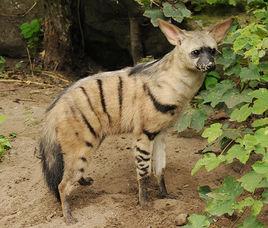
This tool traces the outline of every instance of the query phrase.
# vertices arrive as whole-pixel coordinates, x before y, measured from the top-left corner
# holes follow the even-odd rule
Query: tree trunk
[[[71,26],[71,4],[72,0],[45,0],[44,3],[46,15],[44,25],[45,30],[44,33],[44,50],[45,48],[44,67],[50,70],[59,70],[64,69],[64,66],[68,66],[71,62],[72,50],[71,34],[70,30]]]
[[[138,21],[135,17],[131,17],[129,18],[130,28],[130,35],[131,53],[134,65],[136,65],[138,62],[143,56],[143,51],[141,39],[140,34],[140,29]]]

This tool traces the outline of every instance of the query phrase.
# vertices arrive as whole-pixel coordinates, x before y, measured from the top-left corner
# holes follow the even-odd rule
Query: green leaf
[[[252,124],[252,126],[256,128],[256,127],[265,126],[263,125],[268,125],[268,117],[264,118],[255,120]]]
[[[208,195],[207,194],[211,192],[211,188],[210,187],[206,185],[207,186],[200,186],[198,187],[198,191],[200,198],[204,199],[205,200],[209,199],[208,198]]]
[[[249,107],[249,104],[246,104],[244,105],[240,108],[238,110],[238,108],[234,110],[231,114],[230,119],[233,121],[242,122],[246,120],[251,114],[252,112],[252,107]]]
[[[205,85],[206,89],[212,88],[213,87],[218,83],[218,79],[217,78],[208,76],[208,77],[205,78]]]
[[[248,161],[250,153],[250,151],[243,149],[245,148],[238,144],[236,144],[232,146],[228,151],[226,157],[227,162],[229,163],[233,162],[233,159],[238,159],[241,163],[246,164],[247,160]]]
[[[143,16],[150,18],[151,20],[151,24],[152,22],[153,26],[157,27],[158,25],[157,19],[160,18],[160,19],[162,18],[163,20],[164,16],[161,10],[159,9],[148,9],[146,10],[145,11],[143,15],[145,15]]]
[[[252,108],[252,112],[259,115],[268,110],[268,101],[267,103],[268,97],[268,89],[264,88],[259,88],[261,89],[255,90],[249,93],[250,96],[254,98],[258,98],[254,101],[254,104]]]
[[[246,218],[242,225],[239,226],[239,228],[264,228],[264,225],[260,223],[260,222],[255,219],[257,218],[253,216],[249,216],[251,217]]]
[[[241,81],[256,80],[260,79],[259,67],[257,65],[251,64],[250,63],[249,68],[242,68],[240,73],[239,75],[241,79]]]
[[[203,91],[200,93],[200,97],[203,98],[203,103],[211,103],[211,105],[213,108],[219,103],[224,101],[223,99],[223,95],[229,90],[233,89],[235,86],[234,82],[229,80],[224,80],[219,83],[217,83],[214,87],[207,90]]]
[[[204,84],[205,84],[206,89],[208,89],[214,87],[218,82],[220,78],[220,77],[219,73],[215,71],[210,71],[212,72],[208,72],[206,75]]]
[[[243,191],[243,189],[240,185],[240,183],[236,181],[233,177],[226,177],[221,187],[210,193],[207,195],[212,198],[211,199],[208,203],[206,209],[211,215],[219,216],[224,214],[227,213],[230,215],[232,215],[235,209],[236,201],[236,197],[240,195]]]
[[[223,66],[223,70],[225,70],[231,66],[232,65],[236,63],[236,54],[229,48],[225,47],[223,48],[222,49],[222,53],[217,59],[217,63]]]
[[[221,163],[225,161],[225,157],[222,155],[217,156],[213,153],[207,153],[199,160],[197,162],[191,172],[191,175],[194,175],[198,170],[204,166],[208,172],[214,169],[220,165]]]
[[[252,215],[255,216],[256,216],[261,212],[263,205],[262,201],[258,200],[254,200],[254,202],[252,206]]]
[[[254,199],[252,197],[248,197],[239,202],[237,203],[239,204],[235,205],[235,209],[238,210],[239,214],[240,213],[244,210],[245,207],[251,207],[254,203]]]
[[[255,136],[257,140],[257,143],[261,146],[265,148],[268,148],[268,139],[267,141],[268,135],[268,127],[266,127],[258,129],[255,133]]]
[[[186,111],[187,112],[184,112],[180,118],[179,118],[176,129],[177,129],[178,132],[181,132],[185,130],[189,127],[190,127],[192,116],[191,118],[191,113]]]
[[[182,2],[179,2],[175,4],[171,4],[167,2],[164,2],[163,5],[163,12],[166,17],[171,17],[178,22],[182,22],[185,17],[190,17],[191,13]]]
[[[182,227],[187,228],[209,228],[210,224],[210,223],[207,217],[203,215],[193,214],[187,219],[189,220],[189,224],[188,224]]]
[[[0,145],[5,149],[10,149],[11,147],[11,145],[9,141],[5,136],[1,135],[0,136]]]
[[[195,109],[192,114],[191,120],[191,124],[190,126],[197,131],[198,131],[202,130],[205,124],[205,122],[207,119],[207,115],[205,111],[206,110],[200,109]]]
[[[263,193],[262,194],[262,199],[263,203],[268,204],[268,189],[265,189]]]
[[[263,177],[262,175],[258,174],[254,171],[250,171],[252,172],[249,172],[239,179],[237,180],[242,183],[241,184],[244,189],[250,192],[254,192],[256,188],[257,188],[261,181],[262,181]]]
[[[238,142],[246,148],[244,149],[251,151],[255,149],[255,147],[258,143],[257,137],[255,135],[247,134],[246,134],[243,139],[238,139],[237,142]]]
[[[222,130],[224,130],[223,133],[222,137],[225,137],[230,139],[235,140],[240,137],[241,137],[242,133],[241,130],[237,129],[234,129],[229,128],[225,129]]]
[[[208,139],[208,143],[210,143],[214,141],[219,137],[221,136],[223,132],[221,128],[222,128],[222,124],[218,123],[216,123],[211,125],[210,126],[210,127],[205,129],[203,133],[202,132],[202,137],[203,137]]]
[[[246,90],[242,91],[242,93],[239,92],[238,89],[228,90],[223,96],[223,99],[222,99],[227,106],[228,108],[232,108],[239,104],[246,102],[251,102],[252,98],[252,97],[247,94],[252,91],[250,90]]]
[[[257,173],[259,174],[263,174],[267,176],[268,178],[268,163],[263,161],[257,161],[256,163],[252,165],[253,170]]]

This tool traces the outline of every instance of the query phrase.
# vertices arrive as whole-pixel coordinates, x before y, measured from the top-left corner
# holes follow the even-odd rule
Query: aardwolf
[[[74,223],[76,220],[72,215],[68,199],[77,182],[83,185],[90,185],[93,180],[85,175],[89,156],[98,148],[105,136],[114,134],[131,133],[135,139],[134,153],[139,191],[139,204],[144,205],[147,199],[147,184],[151,171],[155,176],[159,185],[159,192],[161,197],[167,196],[164,174],[166,164],[165,145],[165,130],[177,120],[184,107],[193,97],[199,89],[203,82],[205,72],[215,67],[215,55],[217,51],[217,43],[223,39],[232,22],[231,18],[209,29],[198,31],[185,31],[169,23],[159,19],[159,26],[169,42],[176,47],[172,51],[165,55],[162,59],[116,71],[101,73],[80,80],[65,90],[47,109],[46,116],[40,143],[40,152],[42,159],[42,166],[45,179],[49,188],[61,202],[63,215],[67,223]]]

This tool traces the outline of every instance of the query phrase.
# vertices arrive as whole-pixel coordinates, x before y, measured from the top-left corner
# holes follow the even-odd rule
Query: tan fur
[[[159,21],[160,27],[171,43],[176,44],[175,48],[162,59],[137,73],[131,74],[133,68],[128,68],[118,71],[102,73],[82,79],[69,88],[61,97],[47,114],[42,137],[47,144],[55,142],[60,145],[64,161],[64,175],[59,187],[59,191],[62,204],[63,214],[67,222],[74,222],[68,202],[68,197],[76,183],[85,173],[80,171],[88,166],[86,160],[99,146],[104,137],[111,134],[132,133],[136,139],[134,149],[137,168],[137,176],[139,184],[139,202],[143,205],[146,200],[146,182],[153,168],[155,174],[160,185],[160,193],[166,193],[163,176],[165,167],[164,136],[165,129],[171,126],[178,118],[185,105],[190,101],[202,85],[204,78],[204,74],[196,69],[196,60],[190,57],[189,53],[193,50],[202,47],[217,48],[216,42],[208,31],[198,31],[192,32],[184,31],[163,21]],[[55,159],[48,148],[44,153],[45,161],[52,167]],[[156,103],[161,103],[163,110],[158,110]],[[156,136],[154,144],[154,137],[161,131],[161,136]],[[152,160],[153,150],[156,154]],[[151,160],[155,162],[152,168]],[[145,131],[153,134],[146,134]]]

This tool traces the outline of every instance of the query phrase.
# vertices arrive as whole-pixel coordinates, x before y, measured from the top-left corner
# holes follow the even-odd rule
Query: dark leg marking
[[[121,117],[122,109],[122,103],[123,95],[122,97],[123,91],[123,82],[121,78],[122,77],[119,77],[118,92],[119,105],[120,115]]]
[[[143,173],[139,173],[140,176],[143,177],[147,175],[148,173],[149,172],[145,172]]]
[[[139,164],[141,161],[148,161],[151,159],[149,158],[145,158],[140,155],[139,155],[135,157],[137,158],[136,159]]]
[[[107,111],[106,106],[105,100],[103,92],[102,80],[101,79],[97,79],[98,86],[99,88],[101,101],[103,112],[107,114],[109,122],[110,124],[111,122],[111,117]]]
[[[148,164],[147,166],[140,168],[139,169],[144,172],[148,173],[147,168],[148,170],[149,166]]]
[[[79,170],[80,172],[84,172],[85,171],[84,168],[80,168]]]
[[[143,86],[144,91],[148,94],[156,110],[160,112],[165,114],[175,110],[176,108],[177,110],[177,106],[176,105],[166,104],[161,104],[155,97],[151,92],[149,88],[145,83]]]
[[[85,141],[86,146],[89,147],[93,147],[92,143],[91,143],[87,141]]]
[[[147,192],[149,181],[149,176],[146,176],[139,180],[139,202],[142,207],[146,202],[148,200],[148,196]]]
[[[88,178],[81,177],[78,182],[79,184],[83,186],[87,186],[92,185],[94,181],[91,177],[86,177]]]
[[[83,162],[87,162],[87,159],[84,157],[80,157],[80,158]]]
[[[147,151],[143,150],[138,147],[136,147],[137,151],[138,151],[143,154],[145,155],[149,155],[151,154]]]
[[[154,132],[150,132],[144,129],[143,132],[149,139],[150,141],[154,140],[154,139],[160,132],[161,131]]]
[[[164,175],[161,175],[159,183],[159,194],[161,198],[164,198],[168,195],[165,182]]]

